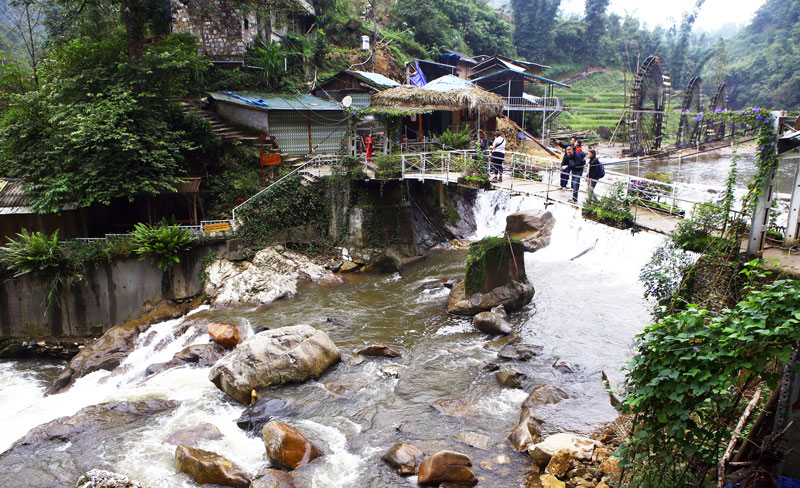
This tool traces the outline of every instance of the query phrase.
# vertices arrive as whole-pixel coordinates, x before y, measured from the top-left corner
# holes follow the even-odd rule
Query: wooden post
[[[308,143],[309,153],[312,153],[313,149],[312,142],[312,127],[310,118],[308,114],[306,116],[307,120],[308,138]]]

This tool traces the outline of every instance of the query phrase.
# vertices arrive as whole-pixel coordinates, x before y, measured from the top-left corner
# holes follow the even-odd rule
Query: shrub
[[[628,198],[625,194],[625,184],[622,182],[618,182],[613,185],[612,190],[609,194],[600,198],[594,193],[590,193],[582,211],[582,215],[587,218],[615,227],[622,229],[632,228],[635,224],[634,217],[630,210],[630,202]]]
[[[0,249],[0,262],[16,277],[30,275],[45,294],[45,305],[49,311],[57,305],[62,293],[78,282],[84,279],[83,267],[69,259],[58,239],[58,229],[50,235],[39,232],[30,233],[24,228],[15,240],[9,238],[8,244]]]
[[[136,224],[131,236],[135,252],[143,259],[149,259],[161,270],[165,272],[170,270],[172,266],[180,262],[180,255],[187,251],[191,248],[194,239],[186,229],[168,225],[165,220],[156,225],[141,223]]]
[[[465,149],[471,146],[471,144],[474,138],[474,134],[469,126],[465,126],[461,129],[456,129],[453,131],[449,128],[444,131],[439,137],[438,140],[444,149]]]
[[[654,318],[659,319],[674,300],[679,299],[679,293],[687,272],[696,261],[697,256],[676,247],[672,240],[667,240],[654,251],[649,261],[641,269],[639,278],[644,286],[644,298],[654,298],[656,302],[652,314]]]
[[[379,154],[374,157],[374,163],[377,168],[376,175],[378,179],[387,179],[399,177],[402,171],[402,163],[401,156],[397,155]]]

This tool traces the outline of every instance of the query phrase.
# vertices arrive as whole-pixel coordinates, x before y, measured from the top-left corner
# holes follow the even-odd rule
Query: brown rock
[[[393,350],[387,346],[382,344],[373,344],[359,351],[358,350],[358,354],[365,356],[393,357],[399,357],[402,355],[398,352]]]
[[[545,472],[559,478],[563,477],[569,469],[572,463],[572,453],[568,450],[559,450],[552,456],[545,470]]]
[[[165,442],[174,445],[185,445],[195,447],[199,441],[208,440],[214,440],[222,438],[223,436],[219,429],[215,425],[208,423],[200,423],[202,424],[181,429],[173,433]]]
[[[207,325],[208,332],[214,342],[227,349],[232,349],[242,342],[237,328],[231,324],[219,323],[215,322]]]
[[[477,414],[477,410],[473,401],[466,398],[454,398],[452,399],[443,399],[435,401],[431,404],[432,407],[444,415],[456,417],[463,417]]]
[[[493,442],[490,437],[479,433],[467,431],[469,432],[460,433],[456,437],[457,440],[473,447],[483,450],[490,450],[493,445]]]
[[[601,462],[598,471],[602,477],[607,476],[611,476],[618,475],[620,470],[619,471],[618,464],[619,460],[615,458],[608,457]]]
[[[352,261],[344,261],[339,269],[339,272],[343,273],[348,272],[352,272],[357,270],[362,267],[362,264],[359,264]]]
[[[110,371],[120,365],[133,349],[140,334],[153,324],[179,317],[187,312],[191,304],[187,303],[179,305],[169,302],[162,302],[150,313],[141,318],[111,328],[92,344],[82,349],[67,365],[64,370],[45,392],[46,395],[59,393],[69,388],[75,380],[94,371],[103,370]]]
[[[499,315],[492,312],[480,312],[473,317],[473,325],[477,330],[490,335],[507,335],[513,332],[511,325]]]
[[[535,416],[533,408],[523,406],[518,424],[509,436],[509,441],[516,450],[521,452],[527,450],[529,446],[541,440],[542,424],[540,419]]]
[[[527,375],[512,368],[505,368],[495,373],[496,378],[499,384],[504,387],[509,388],[521,389],[523,387],[523,383],[527,380]]]
[[[323,455],[319,449],[296,430],[287,424],[272,420],[263,427],[262,434],[266,448],[266,454],[269,461],[273,466],[292,470],[304,465]]]
[[[261,471],[255,480],[251,483],[250,488],[295,488],[294,480],[291,474],[275,469],[266,468]]]
[[[596,485],[595,488],[609,488],[605,481],[602,481]]]
[[[179,445],[176,450],[175,457],[177,472],[186,474],[199,484],[213,484],[225,486],[242,487],[250,487],[250,481],[246,474],[241,471],[231,462],[218,454],[184,445]]]
[[[566,488],[566,484],[558,479],[552,475],[548,474],[545,475],[541,475],[539,479],[543,488]]]
[[[463,454],[452,451],[440,451],[422,462],[419,468],[418,484],[428,486],[438,486],[443,483],[454,483],[472,485],[477,484],[478,481],[471,468],[472,464],[470,458]]]
[[[414,445],[407,443],[400,443],[389,449],[381,458],[385,462],[391,466],[399,474],[403,476],[408,476],[416,473],[420,464],[424,459],[424,455],[422,451]]]
[[[552,404],[557,403],[568,398],[567,393],[557,387],[549,385],[540,385],[533,389],[533,390],[523,403],[521,406],[531,408],[539,405]]]
[[[163,363],[156,363],[149,366],[145,371],[146,376],[157,374],[169,369],[186,365],[196,365],[202,367],[209,367],[214,365],[224,354],[224,349],[217,344],[195,344],[188,347],[175,354],[171,360]]]

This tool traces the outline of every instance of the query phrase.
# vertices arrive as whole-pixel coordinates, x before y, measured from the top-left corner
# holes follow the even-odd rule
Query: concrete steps
[[[247,131],[229,124],[223,119],[216,114],[208,110],[203,109],[198,103],[187,99],[176,99],[177,102],[185,114],[192,114],[208,121],[213,132],[219,136],[225,142],[239,142],[254,145],[260,147],[260,143],[259,134]],[[274,141],[264,140],[264,147],[266,152],[280,152],[277,145]]]

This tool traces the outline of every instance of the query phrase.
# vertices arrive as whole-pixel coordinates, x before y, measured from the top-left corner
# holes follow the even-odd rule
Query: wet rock
[[[395,351],[387,346],[382,344],[373,344],[357,352],[360,355],[366,356],[389,357],[393,358],[402,356],[399,352]]]
[[[485,347],[485,348],[493,350],[497,350],[507,345],[512,344],[516,344],[520,343],[521,339],[516,332],[508,335],[499,337],[489,342]]]
[[[506,335],[513,332],[511,325],[500,316],[492,312],[480,312],[473,317],[473,326],[481,332],[491,335]]]
[[[438,486],[443,483],[454,483],[470,485],[477,484],[478,481],[471,468],[472,464],[471,460],[468,455],[452,451],[441,451],[425,459],[420,465],[419,469],[418,484],[426,486]]]
[[[364,267],[363,271],[367,272],[392,273],[400,271],[403,265],[403,260],[401,255],[396,249],[390,248],[372,257]]]
[[[555,404],[568,398],[567,393],[555,386],[545,384],[545,385],[536,386],[523,403],[522,406],[532,408],[539,405],[551,404]]]
[[[129,479],[127,476],[103,470],[93,469],[80,477],[76,483],[74,488],[148,488],[143,484]]]
[[[501,367],[501,365],[497,363],[488,361],[483,363],[482,363],[480,367],[481,370],[487,372],[494,372],[498,371]]]
[[[439,290],[445,288],[452,289],[456,282],[456,280],[452,279],[440,279],[426,282],[421,285],[415,289],[416,291],[429,290]]]
[[[608,371],[604,370],[602,373],[602,380],[608,392],[611,405],[615,407],[622,402],[622,399],[620,393],[624,377],[617,371]]]
[[[378,369],[378,374],[384,377],[393,378],[398,378],[400,375],[400,367],[396,365],[388,365],[390,366],[385,366]]]
[[[502,305],[498,305],[490,310],[490,312],[498,316],[503,319],[507,319],[507,313],[504,306]]]
[[[566,488],[566,484],[555,477],[555,476],[548,474],[542,475],[539,477],[542,488]]]
[[[509,441],[514,448],[520,452],[525,451],[533,444],[541,440],[542,426],[542,420],[537,417],[533,408],[523,406],[518,424],[509,436]]]
[[[608,457],[601,462],[597,470],[600,475],[604,477],[609,476],[615,476],[619,474],[620,470],[618,466],[619,460],[615,458]]]
[[[275,469],[266,468],[261,471],[255,480],[251,483],[250,488],[295,488],[294,480],[291,474]]]
[[[102,336],[90,345],[82,349],[67,365],[64,370],[48,388],[44,394],[49,395],[59,393],[69,388],[75,380],[90,373],[100,370],[110,371],[119,366],[132,350],[139,335],[153,324],[179,317],[188,312],[190,304],[177,305],[170,302],[162,302],[150,313],[141,318],[111,328]]]
[[[297,294],[297,285],[299,281],[308,280],[321,284],[337,284],[342,282],[341,278],[317,264],[306,256],[286,249],[282,246],[274,245],[257,252],[251,261],[233,261],[222,259],[215,261],[206,268],[207,279],[204,290],[205,294],[212,298],[215,306],[231,307],[244,304],[268,304],[280,298],[291,296]]]
[[[227,459],[213,452],[203,450],[184,445],[179,445],[176,450],[175,455],[176,472],[186,474],[198,484],[210,484],[237,487],[250,487],[250,480],[244,472]]]
[[[476,432],[465,432],[456,436],[456,440],[473,447],[483,450],[490,450],[494,444],[490,437]]]
[[[511,214],[506,217],[506,227],[505,232],[512,238],[521,240],[526,252],[534,252],[549,245],[553,226],[555,223],[555,219],[549,211],[539,210],[530,210],[523,212],[515,213]]]
[[[202,424],[181,429],[173,433],[165,442],[174,445],[186,445],[194,447],[201,441],[221,439],[223,436],[219,429],[215,425],[208,423],[200,423]]]
[[[245,409],[237,420],[237,426],[242,429],[249,432],[260,432],[264,425],[276,418],[289,417],[295,414],[296,408],[294,401],[290,399],[279,399],[270,398],[266,399],[262,399]]]
[[[567,450],[559,450],[553,454],[545,469],[545,472],[559,478],[563,477],[571,467],[573,456],[571,451]]]
[[[535,462],[540,466],[545,466],[556,451],[567,450],[571,452],[574,459],[583,460],[587,460],[591,459],[594,449],[601,446],[599,442],[572,434],[566,433],[560,433],[548,437],[543,441],[533,445],[528,448],[529,455],[534,458]]]
[[[447,307],[448,312],[459,315],[473,315],[503,305],[507,311],[519,310],[530,302],[534,294],[533,285],[528,281],[525,271],[522,243],[518,241],[508,241],[503,239],[489,238],[470,244],[464,281],[459,281],[452,289],[448,298]]]
[[[234,325],[215,322],[207,325],[208,333],[212,340],[225,349],[232,349],[242,342],[238,330]]]
[[[562,361],[558,361],[553,364],[553,368],[557,371],[563,374],[574,374],[575,372],[574,368],[566,362]]]
[[[77,354],[87,345],[92,343],[94,339],[80,338],[56,338],[50,337],[37,339],[13,337],[0,337],[0,359],[35,358],[70,360]]]
[[[530,344],[508,344],[503,346],[497,354],[498,358],[509,360],[516,360],[525,361],[537,356],[542,352],[543,348],[542,346]]]
[[[403,476],[408,476],[417,473],[418,469],[424,458],[424,454],[420,449],[413,445],[408,443],[401,443],[394,446],[382,455],[381,459],[392,467],[399,474]]]
[[[340,360],[341,356],[337,347],[325,333],[307,325],[298,325],[274,329],[254,335],[214,365],[209,374],[209,378],[216,386],[241,403],[248,405],[252,402],[251,391],[275,385],[302,381],[318,377],[327,369]]]
[[[156,363],[148,366],[145,372],[145,376],[149,376],[160,373],[166,370],[187,365],[203,367],[209,367],[214,365],[224,354],[224,350],[217,344],[196,344],[190,346],[175,354],[171,360],[163,363]]]
[[[323,384],[326,390],[327,390],[338,397],[345,399],[349,399],[353,397],[366,387],[366,385],[363,380],[355,379],[349,379],[345,378],[329,382]]]
[[[34,428],[0,455],[0,480],[4,480],[13,474],[14,479],[25,479],[28,487],[72,486],[81,475],[100,465],[107,465],[106,452],[107,446],[119,442],[120,436],[125,436],[142,421],[157,421],[156,415],[166,412],[178,406],[178,402],[158,399],[147,399],[135,402],[129,401],[107,403],[85,407],[72,416],[58,418]],[[58,469],[42,470],[43,466],[58,466]],[[30,459],[37,459],[33,464]]]
[[[508,388],[520,389],[523,387],[523,383],[527,380],[528,376],[512,368],[505,368],[496,372],[495,376],[498,382],[501,386]]]
[[[462,417],[476,415],[477,413],[477,409],[475,403],[471,400],[467,398],[454,398],[450,399],[443,399],[435,401],[431,404],[432,407],[444,415],[455,417]]]
[[[358,365],[364,362],[365,358],[361,355],[350,353],[342,354],[342,363],[348,366],[353,366]]]
[[[262,433],[266,449],[266,456],[272,466],[292,470],[305,465],[324,454],[312,443],[296,430],[287,424],[276,421],[272,421],[263,426]]]
[[[356,271],[362,267],[362,264],[356,263],[352,261],[344,261],[339,269],[339,272],[343,273],[352,272]]]

